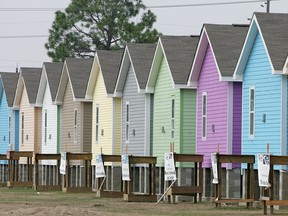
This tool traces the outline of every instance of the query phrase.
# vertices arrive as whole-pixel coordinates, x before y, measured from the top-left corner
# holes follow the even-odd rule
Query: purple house
[[[211,168],[211,153],[215,153],[218,149],[221,154],[241,154],[241,115],[242,109],[241,105],[242,91],[242,83],[233,81],[233,73],[243,45],[248,28],[248,26],[234,25],[219,25],[205,24],[202,29],[200,40],[198,46],[188,81],[188,86],[197,87],[197,118],[196,141],[196,154],[204,154],[204,159],[203,168]]]

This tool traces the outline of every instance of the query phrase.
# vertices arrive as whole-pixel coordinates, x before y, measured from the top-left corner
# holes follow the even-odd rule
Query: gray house
[[[145,93],[145,89],[149,74],[150,68],[151,66],[156,45],[152,44],[137,44],[127,43],[123,56],[117,81],[114,95],[117,97],[122,97],[122,145],[121,152],[126,154],[126,148],[128,154],[143,156],[150,156],[151,152],[150,150],[151,142],[151,107],[153,103],[152,95]]]

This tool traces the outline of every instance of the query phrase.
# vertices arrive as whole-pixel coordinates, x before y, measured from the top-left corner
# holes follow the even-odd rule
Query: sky
[[[55,17],[55,12],[57,9],[64,10],[69,4],[71,0],[0,0],[0,71],[9,72],[14,72],[17,67],[42,67],[43,62],[47,62],[51,61],[44,46],[48,39],[49,30]],[[203,23],[224,24],[249,24],[249,18],[251,18],[254,12],[266,12],[266,6],[263,1],[259,0],[254,3],[243,3],[251,0],[142,0],[145,5],[157,16],[157,21],[154,26],[161,33],[167,35],[199,35],[202,27]],[[288,13],[288,0],[271,1],[270,12],[277,13]],[[25,8],[52,8],[56,10],[44,11],[19,11]],[[221,3],[221,5],[194,6],[202,3]],[[171,5],[187,5],[184,7],[171,7],[153,8],[156,6],[168,6]],[[222,5],[222,3],[234,2],[236,4]]]

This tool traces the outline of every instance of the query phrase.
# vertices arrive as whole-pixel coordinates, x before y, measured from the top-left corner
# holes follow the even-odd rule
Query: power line
[[[248,1],[243,1],[229,2],[205,3],[194,4],[176,5],[166,5],[152,6],[148,6],[146,7],[150,9],[165,8],[173,8],[178,7],[176,8],[183,7],[191,7],[208,6],[215,6],[226,5],[241,4],[258,3],[262,2],[266,2],[268,0],[246,0]],[[279,0],[269,0],[272,1],[281,1]]]
[[[9,39],[16,38],[14,39],[21,38],[45,38],[50,36],[48,35],[21,35],[17,36],[0,36],[0,39],[7,39],[5,38]]]
[[[63,10],[66,8],[0,8],[0,11],[6,11],[13,12],[11,11],[18,12],[20,11],[21,12],[44,12],[48,11],[47,12],[51,11],[53,12],[59,10]]]
[[[209,6],[215,6],[226,5],[241,4],[258,3],[263,2],[267,2],[267,0],[248,0],[244,1],[238,1],[224,2],[206,3],[193,4],[177,5],[163,5],[149,6],[145,6],[150,9],[163,8],[182,7],[190,7]],[[41,12],[50,11],[65,10],[65,8],[0,8],[0,11],[6,11],[13,12],[11,11],[20,12]],[[280,0],[269,0],[270,2],[273,1],[282,1]]]

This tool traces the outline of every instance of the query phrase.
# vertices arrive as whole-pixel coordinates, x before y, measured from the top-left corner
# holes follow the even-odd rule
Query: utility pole
[[[266,13],[270,13],[270,1],[272,0],[267,0],[266,5],[267,3],[266,9]]]

